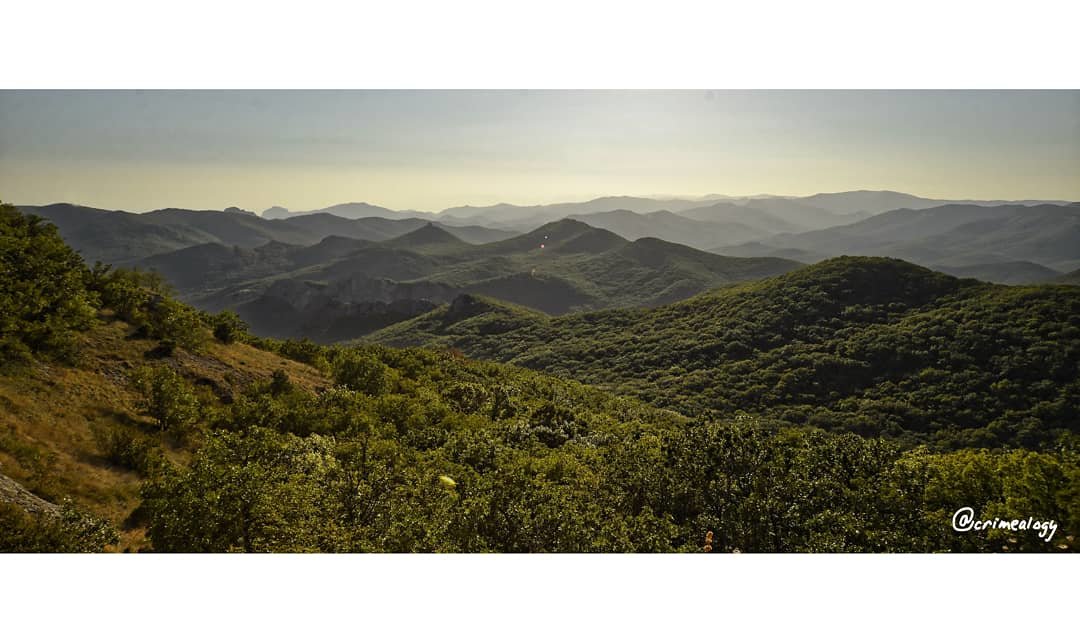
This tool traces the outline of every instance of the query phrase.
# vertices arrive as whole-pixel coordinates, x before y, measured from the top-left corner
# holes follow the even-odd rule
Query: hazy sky
[[[123,91],[57,92],[0,91],[0,200],[22,204],[65,202],[136,211],[165,207],[263,209],[276,204],[298,211],[358,200],[390,207],[438,210],[449,206],[506,202],[529,204],[586,199],[604,195],[805,194],[856,189],[892,189],[930,197],[1080,200],[1080,92],[905,92],[895,91],[799,92],[387,91],[145,92]]]

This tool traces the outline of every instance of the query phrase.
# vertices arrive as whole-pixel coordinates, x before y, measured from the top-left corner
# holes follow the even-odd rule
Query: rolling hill
[[[331,236],[374,241],[387,240],[424,227],[429,221],[416,218],[389,219],[372,217],[348,219],[328,213],[292,216],[287,219],[266,219],[234,209],[223,211],[196,211],[177,209],[165,209],[139,214],[120,211],[109,211],[67,204],[55,204],[44,206],[19,206],[20,210],[40,216],[56,224],[63,238],[90,262],[99,261],[117,264],[130,264],[156,255],[209,243],[251,250],[271,242],[293,245],[311,245]],[[514,233],[470,225],[459,228],[439,222],[438,226],[466,242],[480,243],[509,238]]]
[[[90,262],[99,261],[110,263],[120,263],[181,248],[217,241],[217,237],[198,229],[182,225],[154,224],[137,215],[119,211],[110,211],[68,204],[55,204],[44,206],[19,206],[21,211],[43,217],[57,226],[64,240]]]
[[[454,253],[469,249],[470,245],[445,229],[429,222],[419,228],[387,241],[385,245],[410,250],[431,253]]]
[[[1075,488],[1080,477],[1075,451],[1080,292],[1074,287],[997,287],[937,274],[895,260],[838,259],[757,283],[736,285],[667,307],[555,317],[466,293],[411,323],[435,334],[457,333],[470,350],[499,348],[540,366],[603,379],[669,404],[717,406],[683,415],[557,376],[465,357],[460,351],[319,345],[253,337],[232,314],[198,314],[134,271],[89,268],[51,226],[0,204],[0,411],[0,552],[154,551],[159,552],[927,552],[1076,551],[1080,514]],[[987,514],[1031,504],[1062,527],[1052,547],[1030,532],[958,537],[946,525],[958,503]],[[936,451],[906,446],[926,440],[945,450],[971,443],[1001,448]],[[730,406],[761,409],[723,419]],[[357,282],[384,294],[394,283]],[[717,532],[703,548],[703,531]]]
[[[1024,261],[969,265],[953,267],[937,265],[934,269],[960,278],[974,278],[988,282],[1011,285],[1021,285],[1054,282],[1062,273],[1035,263]]]
[[[1056,204],[1068,204],[1063,201],[992,201],[931,199],[897,192],[861,190],[835,193],[821,193],[804,197],[786,197],[767,195],[744,197],[709,195],[702,198],[650,198],[621,196],[597,198],[589,201],[525,206],[502,203],[490,206],[451,207],[437,214],[434,219],[457,224],[475,223],[487,226],[524,231],[563,218],[615,211],[628,211],[640,214],[665,211],[700,221],[719,221],[744,224],[751,228],[768,230],[772,233],[806,231],[847,224],[885,212],[902,208],[915,210],[957,204],[980,206]],[[661,239],[682,242],[679,238],[658,235]],[[623,235],[618,229],[610,229]]]
[[[723,242],[739,242],[770,236],[774,231],[735,219],[720,219],[698,220],[665,211],[640,214],[625,210],[571,216],[571,218],[598,228],[604,229],[630,240],[652,237],[704,250]]]
[[[1063,275],[1055,279],[1054,282],[1065,284],[1080,285],[1080,269],[1079,269]]]
[[[1078,428],[1074,418],[1080,407],[1080,292],[1070,287],[1005,287],[957,279],[897,260],[878,258],[838,258],[762,281],[731,286],[659,308],[594,312],[557,317],[523,317],[492,303],[472,305],[475,314],[451,313],[458,302],[372,334],[365,339],[394,346],[417,345],[459,348],[471,357],[502,361],[577,379],[692,415],[713,411],[727,416],[742,411],[765,415],[782,423],[846,430],[870,436],[884,435],[945,446],[998,446],[1005,443],[1046,444]],[[493,325],[506,328],[494,334],[481,328]]]
[[[703,206],[701,201],[678,199],[659,199],[624,196],[607,196],[584,202],[523,206],[504,203],[488,206],[465,206],[448,208],[438,214],[439,220],[474,221],[484,225],[526,230],[567,217],[611,211],[623,210],[642,213],[664,210],[676,212]]]
[[[307,211],[292,212],[286,208],[277,206],[263,211],[262,218],[267,219],[284,219],[301,216],[319,214],[323,213],[346,219],[379,218],[394,220],[417,218],[423,219],[430,218],[433,214],[417,211],[398,211],[364,202],[354,202],[334,205],[324,208]]]
[[[775,233],[801,231],[813,228],[814,224],[811,220],[791,219],[775,215],[755,206],[753,201],[743,205],[722,201],[710,205],[682,211],[678,215],[684,218],[706,222],[714,222],[743,225],[759,232]],[[827,223],[837,223],[841,220],[828,219]]]
[[[1047,204],[1028,206],[1011,204],[998,206],[950,205],[919,210],[904,209],[880,214],[852,224],[796,234],[778,234],[750,245],[717,247],[715,251],[729,255],[794,255],[852,255],[892,256],[921,264],[954,267],[1025,261],[1060,271],[1074,268],[1080,258],[1080,207]]]
[[[176,286],[182,297],[207,310],[237,309],[244,319],[268,335],[291,337],[307,336],[322,341],[355,337],[400,320],[402,312],[417,316],[463,292],[481,294],[553,314],[595,309],[665,304],[722,284],[776,275],[797,267],[798,263],[772,258],[729,258],[650,238],[629,241],[610,232],[568,218],[509,239],[482,245],[469,245],[433,223],[392,240],[376,243],[330,238],[312,247],[275,246],[247,251],[213,248],[215,259],[191,260],[192,248],[138,262],[141,267],[157,270]],[[365,299],[344,291],[364,291],[346,285],[374,279],[396,283],[388,290],[401,293],[401,303],[388,312],[394,296]],[[332,332],[325,328],[332,318],[336,325]],[[378,319],[364,319],[365,312]]]

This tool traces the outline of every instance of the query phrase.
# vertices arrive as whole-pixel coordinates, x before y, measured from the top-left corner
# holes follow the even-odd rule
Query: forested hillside
[[[552,375],[467,358],[452,350],[333,347],[252,337],[234,313],[203,314],[172,299],[159,280],[129,271],[87,266],[59,238],[54,227],[0,204],[0,404],[0,480],[0,550],[7,551],[649,551],[1074,551],[1080,519],[1080,461],[1071,440],[1045,452],[969,450],[941,454],[883,439],[804,428],[782,428],[770,417],[689,417]],[[767,345],[794,337],[812,343],[828,327],[840,336],[856,335],[828,320],[797,327],[767,307],[795,304],[807,318],[848,309],[856,287],[874,283],[875,291],[850,312],[853,325],[877,326],[882,317],[910,317],[943,298],[966,300],[981,287],[890,262],[897,278],[883,282],[879,269],[854,270],[838,262],[759,285],[738,287],[656,312],[627,312],[622,335],[652,313],[672,314],[739,291],[757,292],[758,301],[728,301],[728,310],[757,305]],[[1032,532],[957,535],[949,524],[959,506],[970,506],[985,517],[1015,517],[1017,513],[1056,519],[1061,528],[1049,544]],[[1061,360],[1072,356],[1070,326],[1055,328]],[[601,321],[596,332],[616,329],[612,314],[596,314],[557,322]],[[477,318],[471,303],[448,307],[466,323]],[[806,298],[776,298],[786,283],[807,292]],[[709,326],[701,324],[694,338],[710,349]],[[654,338],[643,333],[644,358],[652,362]],[[506,308],[512,317],[529,321],[530,312]],[[692,337],[688,332],[676,353],[686,355]],[[1064,296],[1054,301],[1068,315],[1071,302]]]
[[[133,264],[137,268],[155,271],[176,287],[179,296],[200,308],[214,313],[226,308],[236,310],[259,334],[277,337],[307,337],[323,344],[358,337],[371,331],[426,312],[462,293],[477,293],[554,314],[606,308],[663,304],[688,297],[719,285],[783,273],[799,266],[796,262],[774,258],[730,258],[646,237],[632,242],[610,232],[573,220],[561,220],[508,239],[472,246],[434,222],[379,243],[331,235],[307,247],[273,241],[254,248],[229,247],[214,242],[151,256]],[[301,224],[307,216],[287,219],[290,224]],[[361,221],[338,219],[351,225]]]
[[[805,425],[871,436],[886,435],[910,444],[927,443],[943,448],[1004,445],[1047,448],[1080,428],[1080,289],[1062,286],[1007,287],[954,278],[894,259],[841,257],[764,281],[728,287],[662,308],[591,313],[554,318],[533,315],[525,317],[494,301],[459,302],[373,334],[369,339],[392,345],[423,345],[460,348],[469,356],[508,362],[594,384],[692,415],[752,413],[793,425]]]

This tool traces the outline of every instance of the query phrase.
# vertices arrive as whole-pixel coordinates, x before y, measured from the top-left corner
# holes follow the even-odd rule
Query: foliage
[[[142,334],[161,340],[167,345],[178,345],[196,350],[205,338],[206,329],[196,311],[168,296],[168,288],[160,276],[150,273],[113,268],[99,263],[89,270],[79,255],[62,241],[54,226],[35,216],[24,215],[10,205],[0,203],[0,362],[27,361],[35,356],[71,360],[76,354],[76,333],[90,324],[99,308],[109,308],[120,318],[136,326]]]
[[[1043,551],[1074,548],[1080,520],[1080,460],[1072,447],[1054,453],[971,451],[933,453],[923,447],[907,451],[891,441],[812,429],[789,429],[745,415],[734,420],[688,419],[580,385],[505,366],[464,360],[449,353],[367,348],[357,352],[327,348],[333,362],[362,362],[365,372],[380,364],[394,382],[375,395],[345,386],[312,393],[291,386],[272,393],[273,382],[257,385],[222,410],[190,465],[157,473],[143,488],[154,549],[165,551],[436,551],[472,552],[699,551],[705,531],[715,531],[714,551]],[[953,532],[952,514],[967,505],[986,518],[1027,515],[1058,520],[1060,530],[1050,544],[1030,532]],[[512,414],[493,416],[490,402],[500,394],[508,394],[516,408]]]
[[[283,340],[253,336],[249,336],[248,343],[257,348],[273,352],[295,361],[310,365],[323,372],[329,372],[330,366],[322,346],[308,339],[297,340],[293,339]]]
[[[200,416],[200,404],[192,386],[178,373],[167,366],[141,367],[132,374],[132,381],[135,387],[142,395],[142,410],[154,419],[159,429],[179,438],[183,438],[195,425]]]
[[[1078,433],[1080,409],[1080,290],[1066,286],[1009,287],[959,280],[899,261],[879,258],[844,258],[831,260],[765,281],[723,289],[669,306],[645,310],[619,310],[553,318],[519,314],[505,304],[489,303],[454,318],[446,308],[372,335],[370,340],[395,345],[418,344],[459,348],[470,356],[504,361],[593,384],[691,415],[752,413],[791,425],[895,438],[910,446],[925,443],[939,448],[1019,446],[1046,449],[1067,433]]]
[[[334,384],[294,383],[283,370],[219,396],[199,398],[181,363],[193,355],[133,372],[132,380],[144,399],[140,408],[178,445],[167,456],[134,425],[97,426],[92,433],[103,456],[144,476],[140,519],[155,550],[167,552],[274,551],[482,552],[701,551],[707,530],[712,551],[1075,551],[1080,519],[1080,459],[1076,434],[1079,301],[1070,287],[1002,288],[961,281],[890,260],[834,260],[775,280],[723,290],[674,306],[552,319],[474,298],[450,316],[435,314],[411,324],[411,330],[461,348],[322,347],[313,343],[250,338],[254,345],[332,373]],[[81,276],[85,301],[103,305],[153,338],[192,348],[209,332],[197,313],[177,302],[151,276],[99,266]],[[62,516],[32,516],[0,505],[0,547],[6,550],[99,550],[116,540],[110,527],[67,509]],[[950,520],[959,507],[970,507],[982,518],[1054,518],[1061,528],[1050,544],[1030,532],[954,532]],[[49,452],[0,432],[0,448],[49,476]],[[559,375],[465,358],[462,351],[509,359]],[[572,375],[685,412],[678,413],[568,379]],[[48,315],[31,319],[27,335],[56,320]],[[234,356],[250,348],[219,347]]]
[[[131,428],[115,425],[96,425],[91,425],[91,433],[100,452],[109,462],[128,469],[142,473],[146,473],[152,470],[154,466],[162,460],[162,454],[159,446],[150,438]]]
[[[198,312],[192,308],[170,298],[153,297],[150,302],[148,310],[148,321],[146,327],[149,336],[166,342],[185,347],[190,350],[196,350],[201,347],[205,340],[206,329]]]
[[[378,395],[386,392],[394,382],[389,368],[376,358],[355,350],[346,350],[339,353],[333,361],[332,366],[334,378],[337,383],[355,390],[361,391],[369,395]]]
[[[158,339],[163,343],[159,355],[170,356],[177,345],[193,351],[199,349],[206,340],[206,325],[199,311],[172,298],[170,289],[158,273],[124,269],[114,269],[110,266],[97,263],[92,271],[91,287],[100,293],[102,306],[112,310],[118,318],[135,326],[137,335]]]
[[[0,364],[12,361],[26,361],[36,355],[69,360],[75,353],[75,332],[91,323],[96,297],[85,287],[89,275],[78,255],[62,241],[54,226],[35,216],[25,216],[9,204],[0,203]]]
[[[0,553],[82,553],[103,551],[107,545],[115,544],[118,539],[116,532],[108,523],[81,513],[69,504],[64,504],[59,514],[30,514],[14,504],[0,502]]]
[[[233,310],[224,310],[211,317],[212,328],[214,337],[224,344],[231,344],[239,340],[242,341],[246,339],[248,327],[246,323]]]
[[[99,293],[103,307],[111,309],[119,318],[137,326],[148,322],[147,308],[153,299],[169,295],[169,288],[161,277],[153,272],[125,269],[115,269],[108,265],[96,263],[92,270],[91,287]]]

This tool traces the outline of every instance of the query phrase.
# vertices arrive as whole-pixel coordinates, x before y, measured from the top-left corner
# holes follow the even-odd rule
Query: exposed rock
[[[31,514],[56,516],[60,515],[60,507],[37,496],[26,489],[22,485],[0,472],[0,502],[15,504]]]

